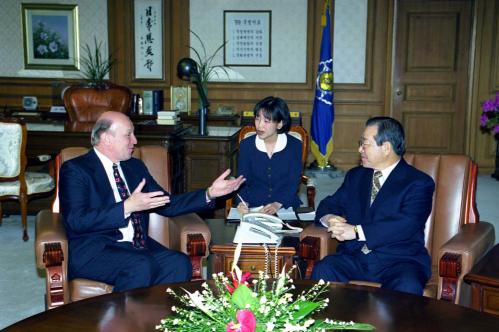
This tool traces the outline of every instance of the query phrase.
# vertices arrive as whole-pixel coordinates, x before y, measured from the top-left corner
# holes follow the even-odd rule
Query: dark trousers
[[[183,253],[168,249],[149,237],[147,238],[147,249],[135,249],[130,242],[119,242],[108,244],[100,254],[92,259],[77,271],[73,271],[72,278],[84,278],[103,282],[114,285],[113,292],[123,291],[160,284],[190,281],[192,274],[192,266],[189,257]]]
[[[312,273],[311,279],[318,280],[322,279],[326,281],[347,282],[351,280],[359,280],[382,283],[382,288],[413,294],[422,295],[426,283],[428,279],[424,272],[423,266],[419,264],[408,261],[388,262],[380,262],[375,253],[372,252],[366,255],[361,252],[353,255],[341,254],[328,255],[321,260],[315,263]]]

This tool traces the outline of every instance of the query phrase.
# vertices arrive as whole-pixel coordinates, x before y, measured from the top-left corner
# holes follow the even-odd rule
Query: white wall
[[[107,52],[108,41],[107,1],[102,0],[0,0],[0,76],[9,77],[33,77],[56,78],[76,78],[80,77],[79,71],[43,70],[24,70],[24,63],[21,3],[28,3],[72,4],[78,4],[79,20],[78,32],[79,30],[80,54],[82,50],[82,46],[87,43],[92,47],[94,36],[104,44]]]

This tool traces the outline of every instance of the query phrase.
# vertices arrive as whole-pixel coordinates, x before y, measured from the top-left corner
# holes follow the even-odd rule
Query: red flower
[[[231,295],[234,291],[239,285],[240,284],[248,284],[247,282],[249,279],[251,275],[251,273],[250,272],[246,272],[242,274],[241,279],[239,282],[237,279],[237,277],[236,277],[234,272],[231,272],[232,284],[233,285],[225,284],[226,289]]]
[[[256,319],[253,313],[249,310],[239,310],[236,315],[236,320],[237,318],[238,323],[236,324],[232,321],[228,323],[226,328],[226,332],[254,332],[256,328]]]

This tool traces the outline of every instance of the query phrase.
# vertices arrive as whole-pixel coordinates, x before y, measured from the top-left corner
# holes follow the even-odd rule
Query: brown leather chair
[[[128,114],[131,100],[131,91],[127,87],[116,85],[110,85],[101,89],[89,87],[77,86],[73,86],[64,91],[63,98],[65,107],[68,114],[69,118],[65,126],[66,131],[90,132],[95,122],[102,113],[108,111],[115,111]]]
[[[37,268],[46,270],[46,305],[48,309],[67,303],[94,296],[110,293],[114,286],[86,279],[75,279],[68,282],[67,271],[68,243],[63,222],[60,218],[58,198],[55,199],[52,210],[41,210],[36,217],[35,242],[35,251]],[[149,235],[156,240],[171,249],[182,251],[190,256],[193,267],[193,280],[201,279],[202,262],[208,255],[207,245],[211,240],[211,234],[207,225],[198,215],[194,213],[168,218],[151,212],[149,224]],[[141,159],[146,165],[154,178],[165,190],[171,192],[170,174],[169,169],[170,162],[167,150],[160,146],[144,146],[135,148],[134,157]],[[58,174],[60,166],[65,161],[87,152],[88,148],[75,147],[63,149],[56,160]]]
[[[446,300],[455,303],[469,306],[470,300],[470,287],[463,282],[463,277],[482,256],[494,245],[495,235],[492,224],[485,222],[480,222],[476,205],[477,165],[466,155],[412,154],[408,153],[404,157],[408,163],[425,172],[433,178],[436,184],[433,200],[433,209],[427,221],[425,232],[425,240],[426,246],[432,258],[432,276],[423,292],[425,296]],[[315,261],[322,258],[335,250],[338,241],[332,239],[326,228],[311,225],[301,233],[300,254],[307,262],[307,270],[306,275],[309,277]],[[362,281],[352,281],[350,283],[380,287],[380,284]]]
[[[291,127],[288,133],[301,141],[302,141],[302,160],[303,168],[305,167],[306,159],[308,154],[309,138],[308,134],[305,129],[301,126],[291,126]],[[307,193],[307,202],[308,206],[314,208],[314,203],[316,191],[315,190],[315,184],[312,179],[302,174],[301,177],[301,182],[306,185]],[[239,132],[238,143],[239,143],[244,139],[248,137],[256,134],[256,128],[253,126],[243,126]],[[233,205],[233,198],[226,199],[226,217],[230,210]]]

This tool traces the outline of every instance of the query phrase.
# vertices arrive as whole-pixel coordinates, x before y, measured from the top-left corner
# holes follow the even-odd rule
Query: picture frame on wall
[[[250,11],[244,10],[224,10],[224,40],[226,43],[224,47],[224,66],[254,66],[271,67],[271,38],[272,12],[269,10],[254,10]]]
[[[54,4],[22,4],[21,10],[22,14],[24,54],[24,64],[26,69],[69,70],[78,70],[79,49],[78,26],[78,5]]]
[[[171,101],[170,108],[173,110],[177,110],[182,113],[191,114],[191,86],[171,86],[170,94],[171,93],[170,99]]]
[[[134,0],[134,18],[133,22],[134,28],[134,78],[141,80],[162,80],[164,77],[164,69],[163,65],[164,61],[163,48],[163,0]]]

